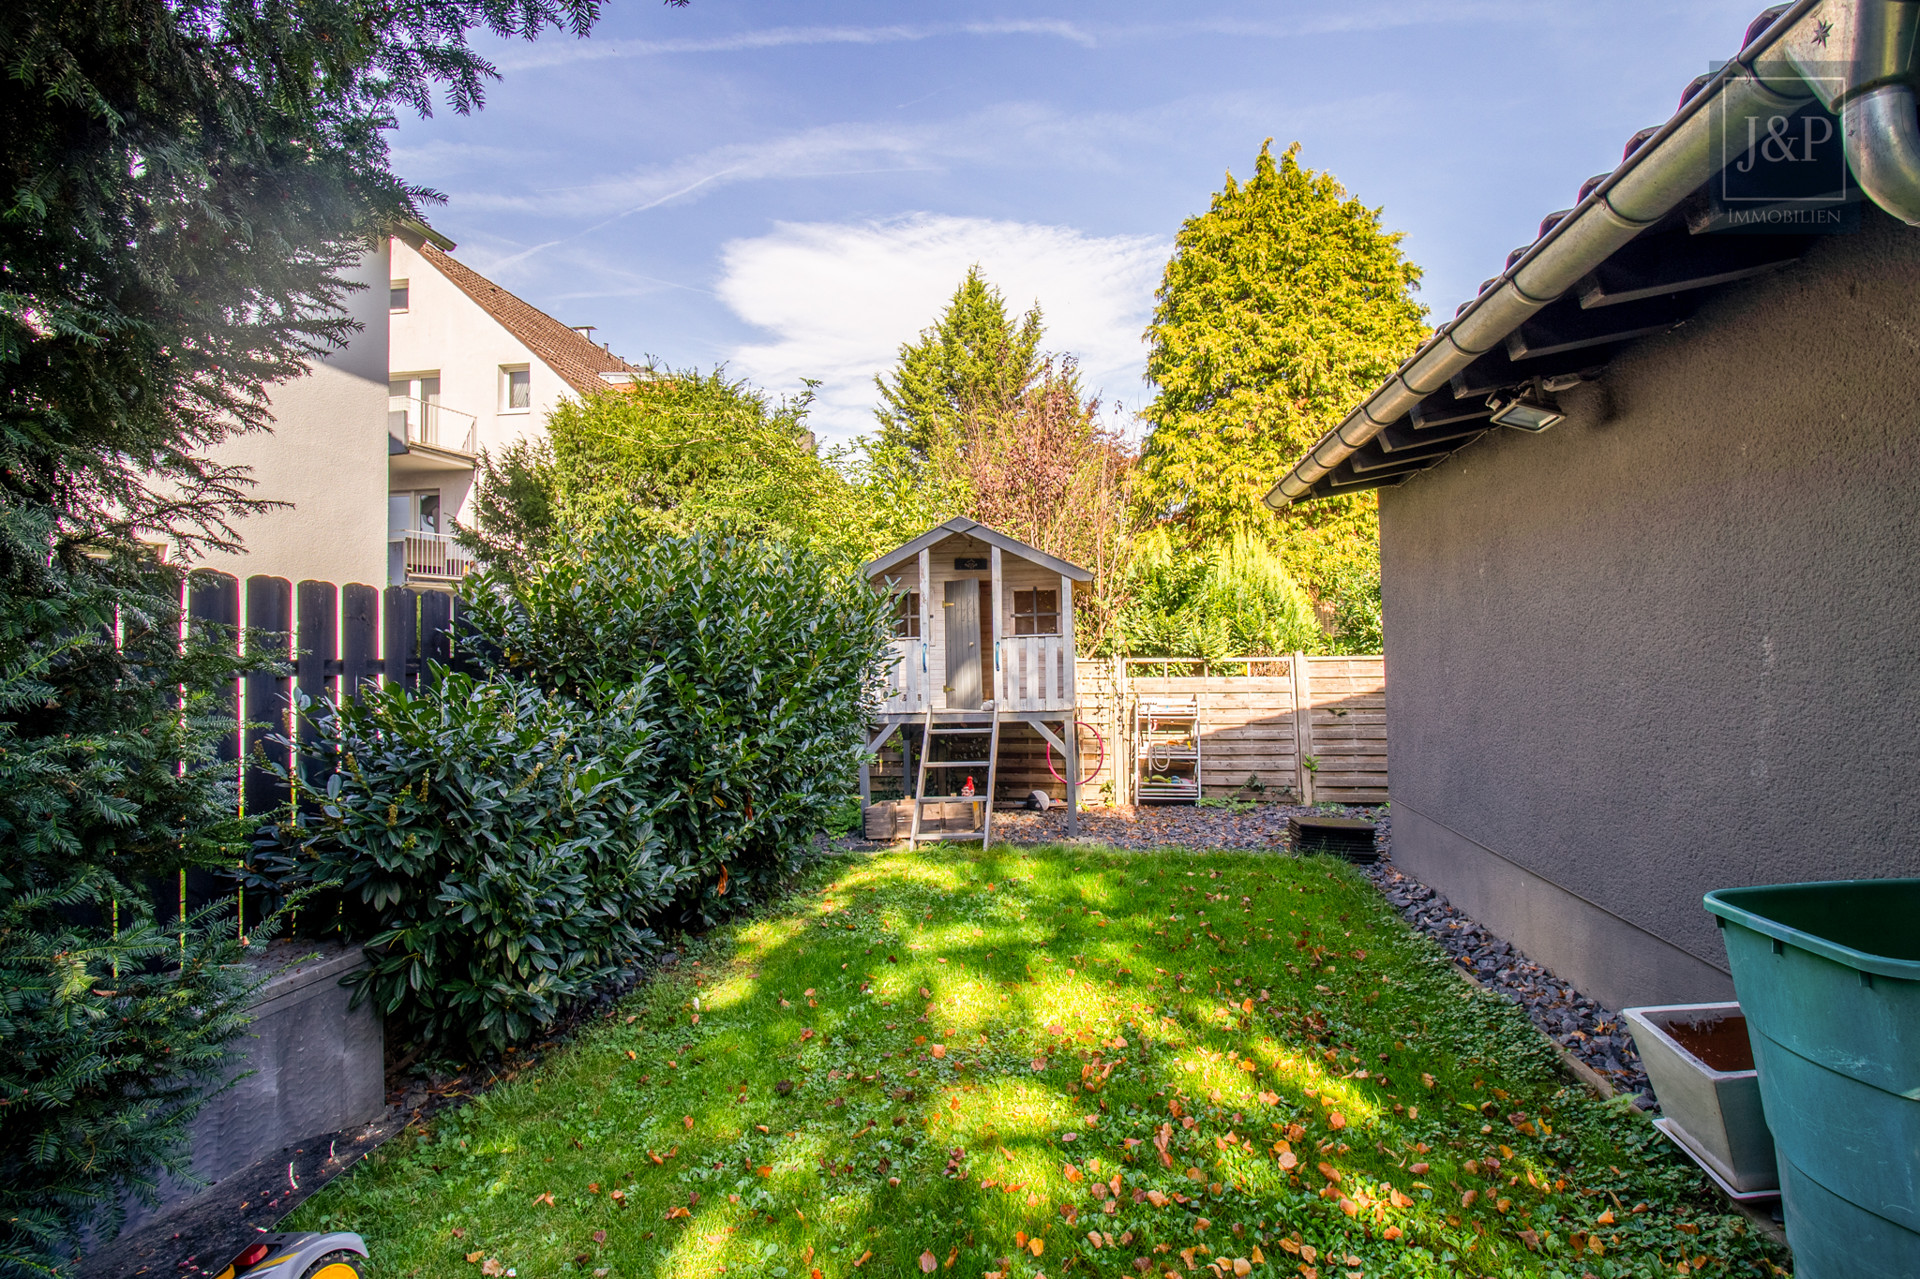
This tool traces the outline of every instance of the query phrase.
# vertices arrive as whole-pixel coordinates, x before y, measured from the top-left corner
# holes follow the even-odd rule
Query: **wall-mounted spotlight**
[[[1538,433],[1546,430],[1562,422],[1566,416],[1558,408],[1552,397],[1539,388],[1537,384],[1515,393],[1491,396],[1487,404],[1494,410],[1490,419],[1493,424]]]

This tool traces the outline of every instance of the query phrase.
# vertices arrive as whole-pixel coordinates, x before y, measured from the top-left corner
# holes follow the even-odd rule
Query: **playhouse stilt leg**
[[[1077,724],[1071,716],[1063,722],[1062,733],[1067,811],[1067,832],[1069,836],[1077,836],[1079,832],[1078,812],[1079,798],[1079,766],[1077,732]]]

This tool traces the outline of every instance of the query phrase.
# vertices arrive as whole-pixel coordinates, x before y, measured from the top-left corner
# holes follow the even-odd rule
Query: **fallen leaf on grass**
[[[935,1255],[930,1251],[924,1251],[919,1260],[919,1268],[924,1273],[930,1274],[936,1271],[938,1267],[938,1261]]]
[[[495,1258],[489,1257],[483,1262],[481,1267],[483,1275],[491,1277],[499,1276],[505,1274],[505,1267]]]
[[[689,1130],[693,1128],[695,1124],[695,1120],[691,1115],[683,1116],[683,1125]]]
[[[548,1206],[554,1206],[554,1197],[551,1191],[534,1196],[532,1200],[532,1204],[544,1204]]]
[[[465,1259],[468,1264],[476,1264],[481,1260],[484,1254],[482,1250],[477,1250],[466,1255]]]
[[[1328,1124],[1330,1129],[1337,1132],[1344,1129],[1348,1124],[1342,1112],[1334,1111],[1328,1116]]]
[[[870,1249],[864,1252],[859,1258],[852,1263],[855,1268],[863,1267],[873,1254]]]

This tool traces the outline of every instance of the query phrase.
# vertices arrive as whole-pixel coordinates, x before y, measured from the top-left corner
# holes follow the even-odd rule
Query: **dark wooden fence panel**
[[[262,666],[244,676],[244,713],[246,722],[242,740],[243,762],[241,812],[264,820],[287,803],[289,790],[280,772],[290,764],[290,755],[284,741],[288,734],[289,678],[274,667],[284,668],[293,653],[292,585],[283,578],[256,575],[246,582],[247,654],[262,660]]]
[[[430,664],[457,665],[471,660],[457,601],[447,592],[306,580],[295,585],[282,578],[257,574],[243,582],[228,574],[200,569],[189,574],[184,590],[186,615],[197,628],[209,628],[263,663],[217,694],[215,712],[228,726],[217,742],[216,757],[239,783],[239,813],[267,826],[283,813],[290,799],[288,783],[276,772],[294,762],[289,736],[306,745],[317,741],[321,730],[313,714],[294,721],[294,690],[319,703],[395,682],[416,690],[430,674]],[[194,871],[152,887],[163,921],[234,894],[233,881],[220,872]],[[271,905],[256,894],[240,902],[248,927]]]
[[[380,620],[380,592],[374,587],[361,584],[348,584],[341,588],[341,654],[340,692],[358,698],[363,689],[377,686],[381,665],[379,655]]]
[[[401,587],[388,587],[383,597],[384,683],[390,685],[397,683],[410,689],[417,685],[418,602],[417,593]]]
[[[319,740],[318,708],[324,701],[337,695],[339,684],[338,639],[338,592],[333,583],[306,579],[297,585],[297,647],[295,653],[295,681],[297,689],[310,704],[309,713],[299,716],[298,739],[303,746],[310,746]],[[303,765],[303,776],[311,780],[313,774]]]
[[[440,592],[420,593],[419,604],[419,645],[420,671],[423,678],[427,675],[429,662],[447,666],[452,658],[453,596]]]

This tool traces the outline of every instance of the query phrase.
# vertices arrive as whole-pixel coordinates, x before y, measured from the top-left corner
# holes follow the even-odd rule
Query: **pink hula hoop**
[[[1099,773],[1104,766],[1105,758],[1105,747],[1104,738],[1096,727],[1084,721],[1075,720],[1075,729],[1085,728],[1095,736],[1098,749],[1098,757],[1095,766],[1077,785],[1081,786],[1088,785]],[[1066,780],[1055,765],[1050,741],[1045,744],[1047,765],[1051,775],[1064,785]]]

